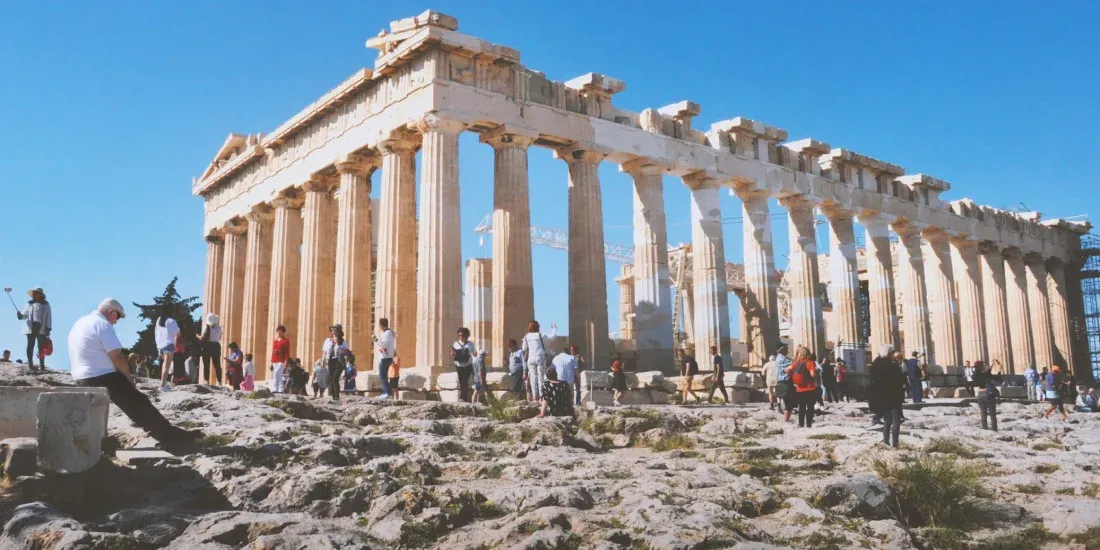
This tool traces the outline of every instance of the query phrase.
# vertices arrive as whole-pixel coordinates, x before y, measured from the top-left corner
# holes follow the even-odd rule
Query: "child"
[[[323,397],[326,389],[329,372],[323,361],[319,360],[314,364],[312,385],[314,397]]]
[[[290,388],[286,392],[294,395],[307,395],[306,389],[308,381],[309,375],[302,366],[300,359],[291,359],[289,373],[288,377],[290,382]]]
[[[343,392],[356,392],[356,382],[357,370],[355,364],[355,357],[353,353],[348,352],[346,359],[344,377],[344,381]]]
[[[612,375],[612,381],[611,388],[613,392],[613,406],[621,406],[620,401],[627,389],[625,373],[623,367],[621,355],[617,354],[611,365]]]
[[[479,402],[479,394],[483,393],[487,393],[486,375],[485,371],[486,369],[484,361],[486,352],[482,351],[481,353],[473,352],[472,372],[474,381],[474,389],[471,402],[475,404]]]
[[[523,398],[525,394],[525,361],[523,353],[515,339],[511,339],[507,342],[511,351],[509,358],[509,369],[512,380],[512,392],[515,396],[517,400]]]
[[[194,344],[188,357],[185,362],[185,369],[188,377],[193,385],[198,383],[198,370],[201,357],[201,347]]]
[[[241,388],[245,391],[254,391],[254,380],[255,370],[253,362],[253,354],[245,354],[245,362],[243,368],[243,381],[241,384]]]
[[[242,377],[242,368],[243,356],[236,342],[231,342],[228,347],[230,353],[225,357],[226,363],[226,377],[232,386],[234,390],[240,390],[240,386]]]
[[[394,356],[388,372],[388,381],[391,392],[390,398],[396,399],[396,393],[399,391],[400,365],[399,357],[395,354]]]
[[[128,355],[128,362],[132,377],[137,378],[148,378],[149,375],[148,370],[145,365],[145,358],[133,352]]]

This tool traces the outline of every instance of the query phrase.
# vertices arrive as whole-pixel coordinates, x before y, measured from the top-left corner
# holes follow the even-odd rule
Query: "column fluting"
[[[297,346],[304,367],[311,371],[315,362],[320,359],[324,339],[328,337],[333,319],[333,303],[336,244],[336,230],[335,201],[331,193],[336,184],[335,178],[317,176],[304,184],[303,228],[298,307],[299,336]]]
[[[1003,374],[1011,374],[1022,373],[1024,369],[1014,370],[1008,307],[1005,263],[999,246],[989,241],[982,241],[978,250],[981,267],[983,297],[988,355],[991,365],[994,360],[1000,361],[1004,370]]]
[[[272,203],[274,209],[268,325],[266,335],[266,360],[270,359],[277,327],[281,325],[286,328],[286,336],[290,343],[290,357],[299,357],[298,326],[298,307],[301,278],[301,252],[303,228],[303,220],[300,199],[288,197],[278,197]]]
[[[930,313],[932,338],[934,344],[936,365],[958,367],[963,365],[962,351],[960,345],[958,311],[951,258],[951,252],[947,234],[937,227],[924,230],[923,250],[926,264],[926,281],[928,288],[928,305]]]
[[[693,286],[695,354],[697,358],[709,357],[709,347],[715,347],[728,366],[730,360],[730,336],[725,254],[719,191],[721,187],[716,179],[705,177],[688,177],[683,181],[691,190],[692,260],[692,282]]]
[[[872,355],[877,355],[884,346],[891,346],[895,349],[899,349],[898,322],[893,274],[893,260],[891,251],[889,219],[876,212],[869,212],[860,215],[859,220],[866,230],[866,251],[865,256],[870,306],[870,342]]]
[[[274,217],[269,206],[265,205],[261,208],[255,208],[245,216],[248,223],[242,310],[241,348],[243,352],[254,354],[255,380],[265,380],[270,357],[263,356],[268,347],[266,340],[268,324],[272,244],[272,234]]]
[[[218,313],[223,330],[222,341],[223,348],[230,342],[239,342],[242,337],[241,331],[244,294],[243,290],[245,275],[247,240],[247,224],[241,220],[226,226],[225,235],[220,307]]]
[[[1054,347],[1054,363],[1067,368],[1069,372],[1076,372],[1073,350],[1072,351],[1068,303],[1068,295],[1067,282],[1065,276],[1065,263],[1059,258],[1051,258],[1047,263],[1048,297]]]
[[[986,335],[982,300],[983,296],[981,285],[982,280],[978,255],[978,240],[964,236],[949,239],[952,259],[951,263],[957,294],[961,349],[963,359],[974,362],[979,360],[988,365],[988,356],[986,346]]]
[[[789,265],[786,277],[790,277],[790,340],[795,345],[804,346],[811,350],[819,359],[825,356],[824,322],[821,297],[819,291],[820,274],[817,258],[817,244],[814,211],[816,204],[802,196],[793,196],[779,200],[781,205],[788,209],[789,242]]]
[[[1014,371],[1021,374],[1030,366],[1036,366],[1032,336],[1030,307],[1028,297],[1027,273],[1021,252],[1015,248],[1005,248],[1002,252],[1006,269],[1006,295],[1007,307],[1013,314],[1009,318],[1010,339],[1012,343],[1012,354]]]
[[[937,364],[932,343],[929,316],[927,287],[921,235],[922,227],[909,223],[895,223],[894,228],[899,237],[899,244],[897,248],[898,279],[902,296],[902,315],[904,342],[904,354],[908,359],[914,351],[924,354],[927,364]]]
[[[643,371],[656,370],[668,371],[674,363],[674,339],[672,321],[671,281],[668,262],[667,228],[663,189],[664,168],[648,163],[643,159],[622,165],[621,170],[630,174],[633,179],[633,205],[634,263],[632,269],[632,290],[636,348],[638,352],[638,369]]]
[[[375,304],[376,318],[386,318],[396,337],[396,352],[409,366],[416,359],[417,333],[417,256],[416,150],[419,144],[411,135],[399,134],[377,144],[382,160],[378,239],[378,260]]]
[[[342,325],[349,348],[356,354],[357,370],[372,370],[373,345],[373,328],[372,263],[373,243],[372,232],[371,175],[377,166],[377,159],[363,155],[346,155],[335,163],[340,179],[338,204],[333,312],[334,321]]]

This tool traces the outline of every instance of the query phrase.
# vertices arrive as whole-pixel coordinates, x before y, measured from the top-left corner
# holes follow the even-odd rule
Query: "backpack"
[[[791,379],[796,387],[812,387],[815,385],[815,381],[810,372],[810,370],[814,368],[813,365],[803,360],[799,360],[792,372]]]
[[[454,361],[458,363],[464,364],[470,362],[470,353],[469,349],[466,345],[462,345],[458,348],[454,348]]]

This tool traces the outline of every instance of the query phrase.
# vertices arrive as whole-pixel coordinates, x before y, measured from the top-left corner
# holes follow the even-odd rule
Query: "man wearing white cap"
[[[77,320],[69,335],[68,343],[72,377],[80,386],[103,387],[107,389],[112,402],[122,410],[135,424],[149,432],[152,437],[165,444],[182,444],[194,439],[199,434],[172,426],[152,404],[146,396],[133,385],[128,363],[113,327],[119,320],[125,317],[124,308],[117,300],[106,298],[101,302],[96,310]]]

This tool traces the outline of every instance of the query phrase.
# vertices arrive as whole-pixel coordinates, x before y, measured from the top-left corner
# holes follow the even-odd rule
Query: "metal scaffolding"
[[[1085,331],[1088,344],[1089,360],[1094,380],[1100,380],[1100,236],[1089,233],[1081,236],[1081,251],[1083,263],[1080,273],[1081,281],[1081,290],[1084,303]]]

